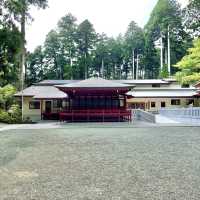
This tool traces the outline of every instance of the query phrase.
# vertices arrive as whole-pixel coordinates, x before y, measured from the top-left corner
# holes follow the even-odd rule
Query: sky
[[[46,36],[50,30],[54,29],[59,19],[68,13],[70,13],[76,17],[79,23],[86,19],[88,19],[94,26],[96,32],[101,33],[105,33],[109,36],[113,36],[115,37],[121,33],[123,34],[126,30],[129,23],[133,20],[140,26],[143,27],[147,22],[151,12],[153,8],[157,2],[157,0],[94,0],[49,0],[49,7],[44,10],[39,10],[35,8],[31,8],[31,14],[34,19],[33,21],[28,23],[27,28],[26,38],[27,42],[27,49],[32,52],[37,46],[43,44]],[[182,7],[186,5],[188,0],[178,0],[182,5]]]

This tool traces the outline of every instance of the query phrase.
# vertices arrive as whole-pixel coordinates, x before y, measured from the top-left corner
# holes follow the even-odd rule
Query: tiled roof
[[[28,96],[39,99],[45,99],[62,98],[66,98],[67,96],[67,94],[61,91],[55,87],[53,86],[33,86],[29,87],[23,90],[23,96]],[[18,97],[22,96],[22,92],[18,92],[18,93],[14,95],[17,97]]]
[[[57,85],[58,88],[122,88],[133,87],[126,84],[121,83],[116,81],[103,79],[101,78],[90,78],[88,79],[72,83],[61,85]]]
[[[157,79],[146,79],[142,80],[109,80],[116,83],[127,84],[132,84],[130,85],[139,84],[168,84],[172,81]],[[36,85],[60,85],[76,83],[84,80],[45,80],[35,84]],[[93,79],[95,78],[90,78]],[[100,79],[102,78],[97,78]]]
[[[164,80],[158,79],[145,79],[141,80],[114,80],[114,81],[126,84],[169,84],[169,82]]]
[[[68,84],[76,82],[79,82],[81,80],[45,80],[43,81],[42,81],[38,83],[34,84],[37,85],[45,86],[48,85],[53,85],[51,86],[55,85],[59,85]]]
[[[198,94],[196,90],[192,89],[182,89],[184,88],[176,89],[163,89],[163,88],[161,89],[143,89],[137,90],[128,92],[127,94],[134,97],[148,97],[146,98],[151,97],[192,97]]]

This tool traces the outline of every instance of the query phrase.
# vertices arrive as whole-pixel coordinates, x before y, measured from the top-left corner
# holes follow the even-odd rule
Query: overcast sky
[[[32,9],[31,13],[34,19],[34,20],[27,28],[27,33],[26,37],[27,41],[27,49],[32,52],[36,46],[43,44],[46,35],[50,30],[55,28],[58,20],[66,14],[70,12],[77,18],[79,23],[87,18],[94,26],[95,30],[99,33],[103,32],[110,36],[116,36],[121,33],[125,32],[129,23],[133,20],[138,23],[139,26],[143,27],[147,21],[151,12],[157,1],[158,0],[94,0],[49,0],[49,6],[46,10],[42,10]],[[183,5],[181,6],[185,6],[188,0],[178,0]]]

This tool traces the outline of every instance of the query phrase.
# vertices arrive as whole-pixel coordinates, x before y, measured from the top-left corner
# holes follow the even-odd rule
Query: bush
[[[3,111],[5,110],[0,110],[0,122],[7,123],[10,121],[10,117],[8,113],[9,112]]]
[[[5,110],[0,110],[0,122],[9,123],[9,124],[20,123],[22,122],[21,117],[21,109],[20,111],[19,105],[13,104],[8,111],[9,112],[3,111]]]
[[[16,88],[14,86],[10,85],[7,85],[3,87],[0,87],[0,108],[1,108],[5,110],[6,110],[13,104],[15,100],[14,95],[16,92]]]
[[[22,121],[22,117],[21,110],[19,106],[20,105],[14,104],[10,107],[10,108],[8,112],[10,116],[10,123],[21,123]]]

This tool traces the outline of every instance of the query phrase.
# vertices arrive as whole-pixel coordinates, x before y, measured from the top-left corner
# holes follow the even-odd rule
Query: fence
[[[156,119],[155,115],[140,109],[132,109],[132,120],[137,120],[144,121],[152,123],[156,123]]]
[[[187,118],[200,119],[200,107],[193,107],[191,108],[168,108],[160,109],[159,112],[161,115],[167,116],[173,118]]]

